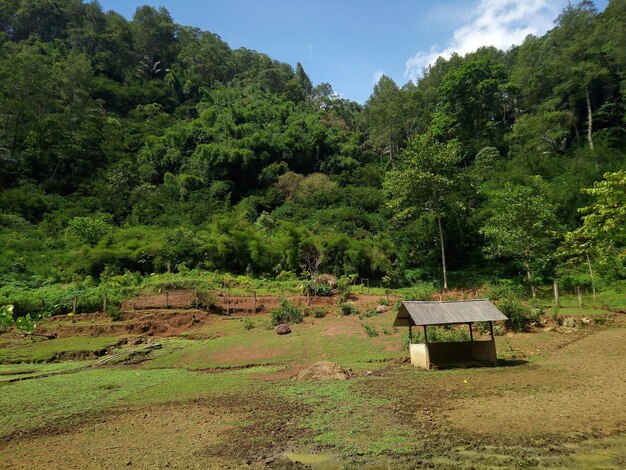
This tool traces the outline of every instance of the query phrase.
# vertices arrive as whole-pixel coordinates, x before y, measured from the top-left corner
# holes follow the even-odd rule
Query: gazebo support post
[[[427,327],[426,325],[423,326],[424,334],[424,343],[427,344],[428,344]]]
[[[493,326],[492,321],[489,321],[489,326],[491,338],[492,339],[490,340],[495,342],[495,339],[493,330]]]
[[[410,319],[409,328],[409,344],[411,344],[413,343],[412,326],[412,322]]]
[[[470,341],[474,342],[473,341],[473,336],[472,323],[468,323],[470,336]]]

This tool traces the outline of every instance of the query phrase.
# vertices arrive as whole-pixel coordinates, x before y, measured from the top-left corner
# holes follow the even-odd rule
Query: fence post
[[[554,297],[555,307],[560,308],[560,296],[559,291],[558,282],[555,278],[553,282]]]
[[[76,314],[77,306],[77,296],[75,296],[73,297],[72,308],[72,314],[74,315]]]
[[[169,292],[166,288],[165,292],[166,300],[166,309],[169,309],[170,307],[169,296]]]
[[[579,307],[583,308],[583,303],[582,288],[579,286],[577,286],[577,291]]]

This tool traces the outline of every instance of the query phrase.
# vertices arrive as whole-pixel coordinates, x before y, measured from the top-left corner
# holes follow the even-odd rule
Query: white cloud
[[[373,84],[377,84],[380,79],[384,74],[385,73],[381,70],[376,70],[373,74],[372,78]]]
[[[493,46],[505,50],[515,44],[521,43],[528,34],[541,35],[551,28],[554,20],[565,4],[564,0],[480,0],[475,11],[470,17],[468,23],[455,30],[452,38],[446,47],[433,47],[427,52],[421,51],[407,60],[405,74],[409,79],[414,80],[419,77],[426,66],[434,63],[439,56],[449,58],[453,52],[463,55],[474,51],[482,46]]]

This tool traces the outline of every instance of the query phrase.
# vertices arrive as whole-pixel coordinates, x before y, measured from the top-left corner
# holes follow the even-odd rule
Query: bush
[[[375,308],[370,307],[361,315],[366,318],[368,318],[377,315],[377,312]]]
[[[312,280],[307,280],[302,283],[302,292],[309,295],[314,296],[322,297],[327,296],[333,296],[333,290],[329,284],[325,282],[318,283]]]
[[[388,306],[389,304],[388,300],[385,298],[380,298],[378,301],[378,305]]]
[[[449,342],[457,342],[468,341],[470,340],[469,331],[465,328],[442,327],[432,326],[427,329],[428,343]],[[423,343],[424,341],[423,331],[413,332],[413,343]],[[408,331],[402,336],[402,342],[404,349],[409,349],[409,336]]]
[[[242,321],[243,328],[246,330],[250,330],[254,328],[255,327],[255,323],[249,318],[244,318]]]
[[[272,325],[276,326],[282,323],[299,323],[303,321],[303,313],[300,307],[293,303],[285,299],[280,301],[280,305],[272,311]]]
[[[499,308],[508,319],[506,323],[508,328],[513,331],[523,331],[524,327],[539,320],[540,312],[536,309],[532,309],[517,300],[508,298],[503,298],[498,304]]]
[[[340,302],[345,302],[349,299],[351,292],[351,288],[353,281],[353,277],[344,276],[339,278],[337,282],[337,289],[340,295]]]
[[[358,313],[358,309],[352,304],[347,302],[343,302],[339,304],[339,313],[343,316],[347,316],[349,315]]]
[[[492,284],[488,285],[484,296],[492,300],[496,301],[504,299],[518,299],[522,296],[523,292],[523,287],[510,281],[502,280],[496,284]]]
[[[371,324],[367,323],[362,323],[362,325],[368,337],[376,337],[378,336],[378,332],[375,327]]]
[[[326,312],[324,308],[318,307],[317,307],[313,309],[308,309],[307,312],[315,318],[323,318],[326,316]]]
[[[121,319],[121,311],[119,306],[115,305],[108,305],[107,308],[107,312],[110,317],[113,321],[120,321]]]
[[[416,286],[413,290],[412,294],[408,296],[407,300],[420,301],[428,301],[432,300],[433,296],[439,291],[433,284],[427,283],[421,283]]]

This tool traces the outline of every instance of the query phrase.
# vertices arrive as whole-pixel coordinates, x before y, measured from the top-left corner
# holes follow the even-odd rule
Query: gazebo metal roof
[[[465,324],[479,322],[486,322],[507,320],[507,317],[501,312],[487,299],[481,299],[479,300],[445,301],[408,301],[402,302],[395,320],[393,326],[422,326],[456,324]]]

